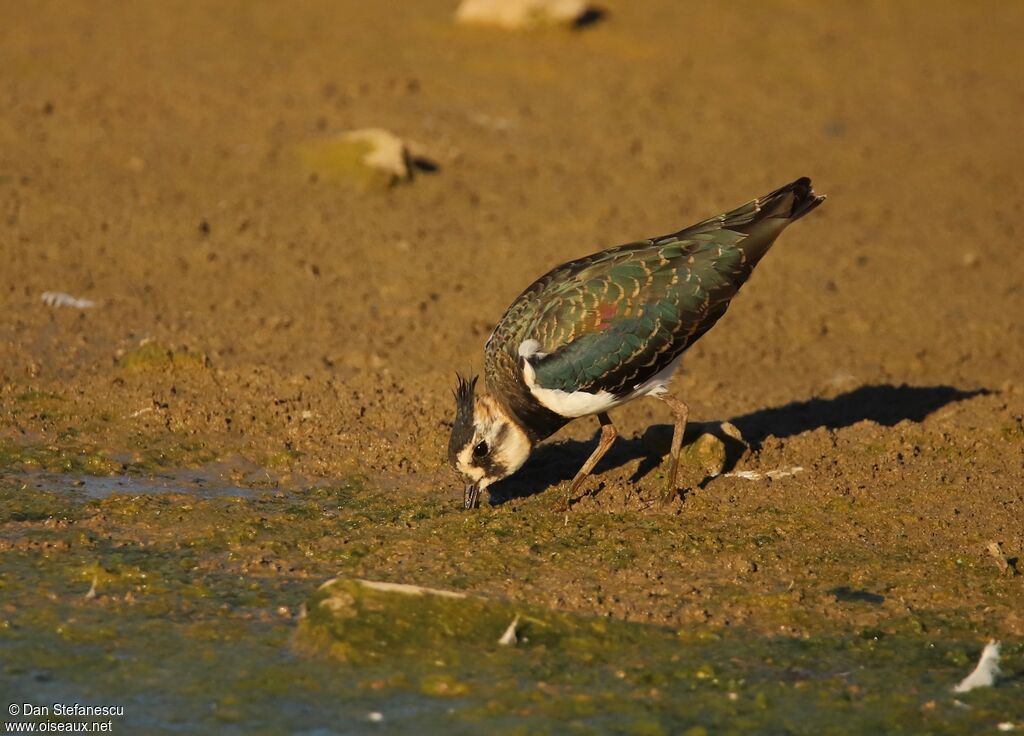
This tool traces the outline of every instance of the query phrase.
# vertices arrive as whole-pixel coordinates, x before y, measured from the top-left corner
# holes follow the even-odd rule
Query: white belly
[[[545,407],[561,416],[575,418],[604,412],[635,399],[645,396],[658,396],[667,392],[667,385],[681,361],[681,355],[664,369],[643,383],[637,384],[629,394],[619,397],[605,391],[593,393],[582,391],[569,392],[557,389],[544,388],[537,385],[535,372],[528,360],[524,361],[523,375],[524,381],[534,398]],[[519,353],[523,355],[522,345]]]

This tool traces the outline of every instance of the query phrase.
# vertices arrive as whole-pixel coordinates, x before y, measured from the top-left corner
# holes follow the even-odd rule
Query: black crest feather
[[[453,393],[456,404],[456,414],[449,443],[449,460],[454,466],[457,454],[472,440],[474,432],[474,413],[475,389],[478,379],[477,375],[468,380],[458,373],[456,373],[457,384]]]

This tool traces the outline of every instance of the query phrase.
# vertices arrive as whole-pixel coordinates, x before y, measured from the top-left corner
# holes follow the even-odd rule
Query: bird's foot
[[[661,501],[666,504],[673,502],[679,495],[678,487],[676,482],[678,467],[678,458],[672,458],[670,461],[670,466],[665,485],[663,487],[660,498]]]
[[[577,487],[574,482],[566,491],[558,493],[552,506],[553,510],[559,513],[565,513],[570,511],[572,504],[576,498],[576,493]]]
[[[570,511],[573,503],[580,499],[578,493],[586,476],[582,477],[578,476],[571,481],[565,492],[558,495],[553,506],[555,511],[562,513]]]

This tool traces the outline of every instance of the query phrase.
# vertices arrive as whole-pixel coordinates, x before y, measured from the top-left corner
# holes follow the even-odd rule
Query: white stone
[[[366,189],[385,188],[410,180],[413,172],[412,159],[408,143],[391,132],[380,128],[366,128],[349,131],[337,136],[307,141],[297,145],[296,150],[301,164],[307,174],[328,182],[350,182]]]
[[[490,25],[511,29],[530,28],[543,25],[571,25],[582,19],[588,11],[588,3],[584,0],[463,0],[455,14],[456,22],[467,24]]]
[[[368,144],[370,149],[363,158],[364,165],[392,176],[398,181],[410,178],[409,155],[408,148],[405,142],[399,137],[387,130],[379,128],[368,128],[351,131],[343,135],[343,140]]]
[[[89,309],[95,307],[95,302],[91,300],[83,298],[77,298],[67,293],[47,291],[42,293],[41,298],[44,303],[52,307],[69,307],[79,309]]]

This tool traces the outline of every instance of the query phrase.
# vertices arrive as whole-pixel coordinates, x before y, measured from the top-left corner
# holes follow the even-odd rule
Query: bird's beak
[[[480,490],[477,484],[473,483],[465,485],[464,494],[464,509],[472,509],[478,506],[480,495]]]

